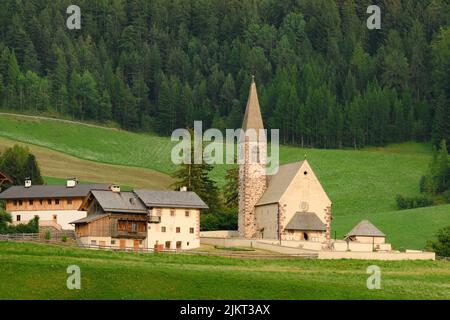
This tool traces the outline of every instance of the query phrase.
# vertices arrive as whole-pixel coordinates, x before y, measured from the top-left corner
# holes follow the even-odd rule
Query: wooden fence
[[[12,234],[0,234],[0,241],[36,241],[40,239],[39,233],[16,233]]]

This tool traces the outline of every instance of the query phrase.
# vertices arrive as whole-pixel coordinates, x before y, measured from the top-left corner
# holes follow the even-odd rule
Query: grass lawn
[[[450,263],[445,261],[406,261],[396,262],[337,260],[332,261],[316,260],[246,260],[230,258],[190,255],[116,253],[59,247],[47,245],[11,243],[0,242],[0,299],[450,299]],[[365,269],[374,263],[381,268],[381,290],[369,290],[365,287],[368,276]],[[69,265],[78,265],[81,270],[81,290],[67,290],[66,285],[67,275],[66,270]]]

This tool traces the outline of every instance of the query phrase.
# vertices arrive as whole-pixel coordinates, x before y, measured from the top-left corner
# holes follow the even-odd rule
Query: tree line
[[[449,22],[450,5],[448,0],[379,0],[382,14],[382,30],[368,30],[366,26],[366,8],[374,1],[364,0],[250,0],[246,1],[224,0],[78,0],[82,17],[81,30],[67,30],[65,9],[74,1],[31,0],[27,1],[3,0],[0,4],[0,107],[17,112],[45,113],[74,119],[104,122],[115,121],[128,130],[151,130],[166,136],[179,127],[192,127],[194,120],[204,120],[204,127],[239,128],[242,120],[251,76],[255,74],[266,128],[279,128],[282,143],[324,148],[359,147],[411,140],[433,141],[437,147],[441,139],[450,139],[450,32]]]
[[[419,185],[421,196],[409,197],[401,195],[397,195],[396,199],[398,208],[401,209],[409,209],[434,205],[446,204],[450,203],[450,164],[446,140],[442,140],[438,151],[434,146],[432,159],[430,163],[428,172],[420,179]]]

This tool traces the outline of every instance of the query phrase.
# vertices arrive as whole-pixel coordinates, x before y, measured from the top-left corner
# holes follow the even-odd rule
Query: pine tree
[[[226,183],[224,189],[224,203],[228,208],[233,209],[237,209],[239,200],[239,167],[234,167],[227,170],[227,173],[225,177]]]
[[[179,165],[179,168],[171,175],[176,181],[172,186],[176,190],[182,187],[186,187],[188,191],[193,191],[209,206],[208,212],[214,212],[221,208],[220,200],[219,199],[217,186],[210,176],[213,166],[205,162],[203,158],[201,164],[194,164],[194,146],[193,141],[191,141],[191,162]],[[192,140],[193,140],[193,130],[190,130]]]
[[[41,175],[41,173],[36,159],[34,155],[33,154],[29,154],[25,165],[25,174],[29,177],[31,178],[33,184],[37,185],[41,185],[45,183]]]
[[[448,152],[446,144],[446,140],[441,140],[440,147],[437,162],[437,177],[438,182],[437,187],[437,192],[443,192],[450,189],[450,178],[449,174],[450,167],[449,163]]]

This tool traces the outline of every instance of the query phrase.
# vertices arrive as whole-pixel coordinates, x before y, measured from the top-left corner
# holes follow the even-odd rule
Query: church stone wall
[[[258,146],[258,143],[250,142],[247,139],[244,143],[244,163],[239,166],[239,204],[238,227],[239,233],[241,237],[250,238],[257,236],[257,232],[255,206],[267,188],[267,183],[265,167],[266,146],[263,144],[259,145],[259,153],[261,158],[258,164],[252,157],[255,155],[255,151]]]

